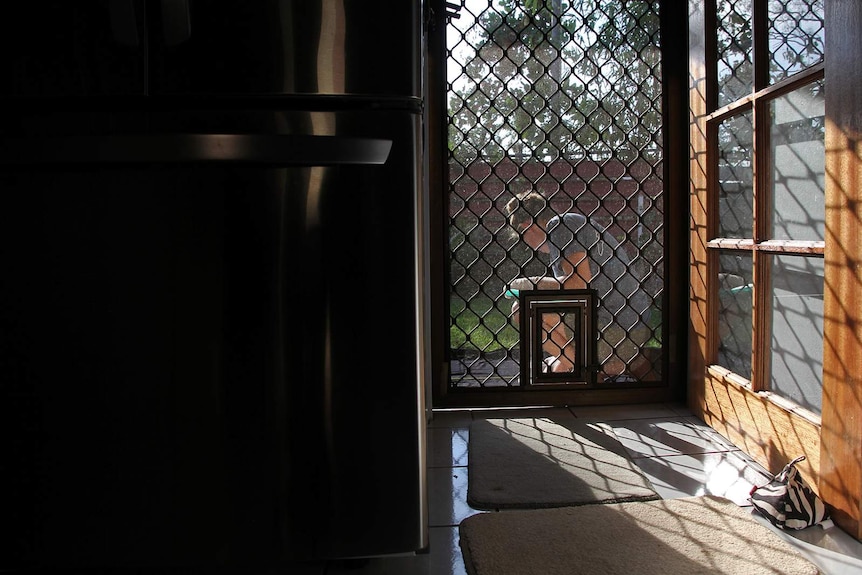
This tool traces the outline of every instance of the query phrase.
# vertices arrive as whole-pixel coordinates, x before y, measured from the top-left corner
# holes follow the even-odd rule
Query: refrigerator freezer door
[[[66,97],[143,95],[145,91],[146,34],[144,0],[114,0],[110,2],[49,0],[35,0],[18,4],[13,10],[4,10],[0,23],[0,97]]]
[[[35,0],[21,3],[0,20],[0,97],[66,97],[172,95],[351,95],[382,100],[421,97],[421,0],[402,0],[372,3],[362,0],[257,0],[253,2],[191,2],[187,0],[123,0],[99,1]]]
[[[152,94],[245,94],[350,95],[380,98],[421,97],[420,54],[422,9],[420,0],[404,0],[376,3],[359,0],[269,0],[250,2],[184,2],[164,0],[156,6],[162,14],[150,21],[162,22],[167,31],[155,34],[151,55],[150,90]],[[188,27],[188,35],[177,34],[175,29]]]

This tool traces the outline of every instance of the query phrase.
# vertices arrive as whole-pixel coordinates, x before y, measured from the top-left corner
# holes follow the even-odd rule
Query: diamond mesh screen
[[[570,251],[587,255],[589,286],[597,291],[597,382],[657,381],[661,378],[664,257],[664,218],[659,1],[625,0],[467,0],[447,26],[449,119],[450,315],[451,387],[520,387],[519,329],[512,285],[520,278],[554,278],[566,280],[552,260],[555,250],[567,258]],[[543,229],[553,215],[568,223],[565,213],[586,216],[563,246]],[[533,211],[524,226],[512,226],[508,208],[524,207],[531,191],[542,199],[541,213]],[[540,240],[525,241],[533,223],[542,230]]]
[[[752,0],[717,0],[717,67],[718,105],[723,106],[753,92],[753,70],[752,51],[753,47],[752,10]]]
[[[770,27],[769,34],[770,66],[770,82],[775,83],[822,61],[824,56],[825,48],[824,13],[823,0],[772,0],[768,7]]]
[[[766,6],[768,27],[768,83],[774,84],[823,60],[825,48],[824,13],[823,0],[769,0]],[[717,0],[717,44],[718,104],[722,107],[754,92],[753,59],[753,0]]]

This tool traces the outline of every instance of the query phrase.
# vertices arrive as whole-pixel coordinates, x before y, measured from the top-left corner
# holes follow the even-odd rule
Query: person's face
[[[546,242],[546,234],[543,228],[539,224],[535,223],[526,228],[522,233],[523,240],[533,249],[539,251],[548,251],[549,249]]]

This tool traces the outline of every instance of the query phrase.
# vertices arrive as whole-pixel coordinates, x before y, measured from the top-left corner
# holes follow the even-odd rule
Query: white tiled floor
[[[576,408],[560,408],[525,411],[532,417],[548,417],[555,421],[577,418],[582,421],[602,422],[615,433],[634,461],[645,472],[663,499],[708,494],[724,496],[744,506],[752,484],[760,485],[770,480],[765,471],[739,450],[680,406],[662,404],[642,406]],[[469,429],[472,419],[524,415],[522,410],[436,411],[428,430],[428,448],[429,513],[431,540],[430,553],[411,557],[369,559],[357,565],[328,565],[325,575],[387,575],[392,574],[429,575],[466,575],[458,543],[458,525],[464,518],[483,511],[472,509],[467,503]],[[862,573],[862,545],[835,526],[827,529],[816,526],[803,531],[790,533],[774,530],[794,545],[827,575]]]

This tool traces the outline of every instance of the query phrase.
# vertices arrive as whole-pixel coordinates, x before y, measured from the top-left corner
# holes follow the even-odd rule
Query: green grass
[[[479,296],[471,299],[468,306],[461,298],[452,297],[450,307],[450,316],[455,320],[450,328],[450,349],[473,349],[481,351],[493,351],[503,349],[511,349],[518,346],[520,332],[509,323],[506,313],[495,307],[493,300],[485,296]],[[500,306],[507,311],[511,308],[511,304],[514,300],[500,301]]]
[[[450,328],[450,349],[468,349],[488,352],[503,349],[515,349],[519,346],[520,331],[514,326],[509,324],[506,313],[494,306],[494,302],[486,296],[477,296],[470,300],[469,308],[463,299],[452,296],[450,304],[450,316],[454,321]],[[655,331],[655,335],[643,347],[662,347],[661,312],[656,308],[652,313],[648,323]],[[500,300],[500,307],[507,312],[511,309],[512,299]]]

